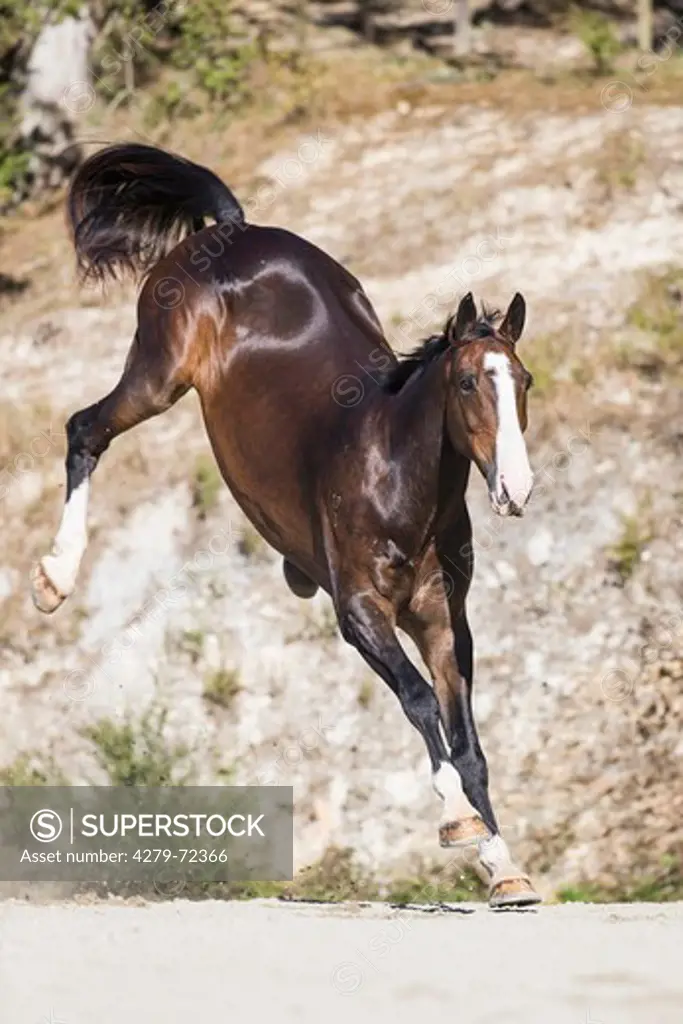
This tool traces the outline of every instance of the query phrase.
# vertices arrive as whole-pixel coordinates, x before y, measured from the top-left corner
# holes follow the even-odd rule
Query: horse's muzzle
[[[522,517],[526,506],[529,500],[533,485],[524,493],[517,493],[510,495],[504,481],[497,481],[497,486],[489,487],[489,497],[493,510],[498,514],[504,517]]]

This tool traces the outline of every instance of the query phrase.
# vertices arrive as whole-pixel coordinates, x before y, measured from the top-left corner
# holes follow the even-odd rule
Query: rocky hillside
[[[680,384],[683,293],[683,110],[637,105],[620,114],[603,110],[597,88],[594,110],[583,113],[509,113],[484,105],[402,105],[371,118],[319,130],[315,144],[304,134],[253,169],[255,181],[272,185],[257,219],[291,227],[333,253],[362,278],[395,346],[405,348],[441,321],[464,291],[503,306],[518,288],[527,296],[531,319],[521,351],[536,378],[528,442],[540,484],[523,521],[493,519],[479,480],[470,488],[478,561],[470,612],[477,653],[476,707],[499,815],[514,849],[548,889],[590,878],[606,883],[656,875],[683,848],[683,662]],[[299,603],[282,581],[280,560],[260,540],[216,477],[193,397],[117,442],[94,476],[90,545],[78,591],[53,618],[41,618],[29,602],[27,578],[31,562],[50,546],[63,501],[63,420],[101,395],[116,381],[134,325],[131,294],[77,297],[63,229],[48,219],[38,254],[7,246],[4,264],[17,281],[48,268],[52,292],[16,291],[3,299],[7,326],[0,339],[3,553],[1,574],[0,757],[12,778],[56,771],[80,783],[119,769],[105,739],[126,717],[140,738],[155,730],[179,762],[182,743],[202,778],[292,784],[296,793],[296,862],[315,860],[331,845],[352,846],[362,862],[387,875],[416,862],[444,859],[436,844],[437,807],[421,743],[384,686],[337,636],[327,596]],[[98,724],[98,747],[82,730]],[[180,592],[168,586],[180,573],[185,584]]]

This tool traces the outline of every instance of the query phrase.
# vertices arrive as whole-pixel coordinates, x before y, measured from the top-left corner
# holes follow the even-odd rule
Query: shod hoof
[[[542,902],[542,898],[534,889],[529,879],[525,875],[515,878],[503,879],[491,886],[489,897],[489,906],[493,909],[531,906]]]
[[[42,612],[49,614],[54,612],[63,602],[66,596],[60,593],[47,574],[41,561],[33,567],[31,574],[31,590],[33,602],[36,608]]]

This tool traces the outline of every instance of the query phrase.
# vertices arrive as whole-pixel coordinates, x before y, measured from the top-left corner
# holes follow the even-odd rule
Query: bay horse
[[[443,847],[474,845],[490,880],[490,906],[523,905],[541,901],[527,876],[515,863],[499,830],[488,792],[488,766],[478,738],[472,708],[473,648],[465,602],[473,572],[472,530],[465,497],[472,462],[485,477],[493,510],[500,515],[521,516],[534,483],[524,441],[530,378],[515,349],[525,322],[525,299],[517,292],[504,316],[478,311],[470,293],[440,331],[409,357],[397,358],[360,283],[330,256],[286,229],[249,224],[236,197],[212,171],[154,147],[123,143],[103,149],[84,162],[72,181],[66,207],[81,276],[99,279],[131,272],[144,278],[137,306],[137,326],[120,380],[108,395],[67,420],[66,503],[53,548],[32,570],[33,599],[40,611],[53,612],[73,590],[86,543],[89,478],[113,438],[169,408],[192,387],[199,395],[207,434],[223,477],[239,505],[266,541],[282,555],[285,579],[296,596],[310,599],[320,587],[331,596],[341,634],[389,686],[426,745],[435,789],[443,804],[438,836]],[[408,658],[397,638],[397,626],[414,639],[433,681],[431,686]]]

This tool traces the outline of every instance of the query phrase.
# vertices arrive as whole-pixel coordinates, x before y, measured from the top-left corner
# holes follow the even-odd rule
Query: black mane
[[[413,351],[399,357],[398,363],[387,371],[380,382],[383,390],[391,394],[397,394],[410,379],[440,357],[448,349],[455,318],[455,313],[446,322],[441,332],[428,337]],[[496,326],[503,315],[497,310],[490,310],[483,308],[480,316],[468,329],[465,334],[459,341],[459,345],[495,336]]]

